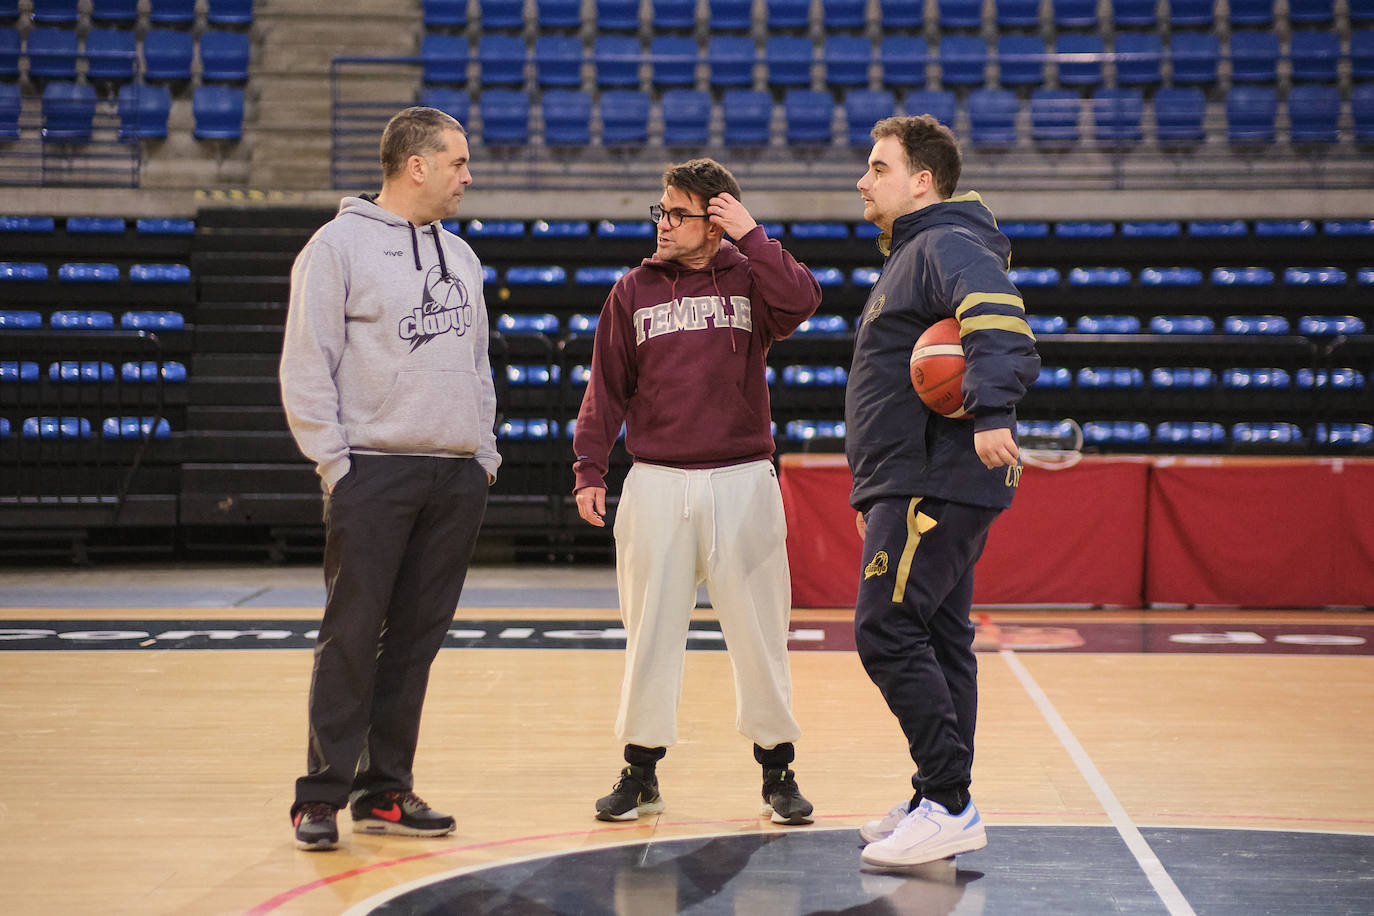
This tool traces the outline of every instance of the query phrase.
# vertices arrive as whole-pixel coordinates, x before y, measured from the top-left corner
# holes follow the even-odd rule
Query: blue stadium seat
[[[842,286],[845,280],[843,271],[838,268],[830,267],[826,268],[808,268],[820,287],[825,288]]]
[[[1284,281],[1286,285],[1303,286],[1345,286],[1348,280],[1348,273],[1343,269],[1336,267],[1291,267],[1284,270]]]
[[[1009,272],[1009,278],[1019,288],[1052,288],[1058,286],[1061,280],[1060,272],[1056,268],[1024,267],[1013,267]],[[1053,317],[1062,325],[1063,319],[1056,316],[1039,316],[1037,320]],[[1060,332],[1064,331],[1061,326]]]
[[[943,86],[984,86],[988,51],[983,39],[979,36],[955,34],[943,36],[939,46],[939,61]]]
[[[1046,56],[1046,45],[1038,35],[1010,33],[1001,35],[998,41],[997,52],[997,62],[999,70],[999,82],[1002,87],[1023,86],[1040,86],[1044,84],[1044,64]]]
[[[894,35],[884,35],[880,43],[879,54],[880,68],[882,72],[881,83],[886,86],[903,87],[921,87],[926,85],[928,50],[925,40],[919,36],[898,34]]]
[[[848,323],[841,315],[822,315],[818,314],[811,317],[798,326],[794,333],[804,336],[811,336],[842,335],[847,333],[849,329]]]
[[[764,56],[767,70],[767,83],[774,88],[791,87],[806,87],[810,85],[813,54],[813,46],[810,38],[788,35],[775,35],[766,40]]]
[[[556,334],[560,326],[557,317],[551,314],[503,314],[497,317],[496,327],[498,331],[504,334]],[[563,270],[556,268],[511,268],[522,279],[538,280],[542,272]],[[507,283],[511,282],[508,271]],[[543,276],[552,276],[545,272]]]
[[[123,235],[128,226],[122,217],[87,217],[74,216],[66,218],[65,225],[66,232],[70,235]]]
[[[793,420],[786,423],[784,429],[784,437],[790,440],[801,441],[806,441],[814,439],[843,439],[845,435],[845,423],[841,421],[809,420]]]
[[[241,138],[244,115],[244,96],[242,88],[216,85],[201,85],[194,90],[192,101],[192,108],[195,124],[192,135],[197,139],[218,140],[236,140]]]
[[[832,98],[828,92],[799,89],[793,89],[786,92],[783,103],[785,119],[785,135],[789,145],[829,145],[833,139],[832,124],[834,105]]]
[[[84,142],[91,138],[96,102],[95,92],[91,85],[57,80],[45,86],[42,97],[43,139],[61,142]]]
[[[1090,286],[1123,287],[1129,286],[1131,282],[1131,275],[1128,269],[1121,267],[1078,267],[1071,269],[1069,275],[1069,286]]]
[[[873,45],[865,36],[838,34],[829,36],[825,42],[823,52],[826,84],[831,87],[866,87],[869,82],[869,72],[873,57]]]
[[[171,218],[141,218],[136,220],[135,227],[137,232],[142,235],[193,235],[195,231],[195,224],[193,219]]]
[[[765,20],[767,31],[771,33],[781,30],[799,30],[808,27],[809,0],[764,0]]]
[[[865,14],[866,0],[822,0],[822,23],[824,31],[829,34],[837,30],[862,30],[866,23]]]
[[[575,271],[574,280],[575,285],[609,287],[619,280],[631,268],[625,267],[580,267]],[[595,330],[597,316],[593,315],[574,316],[569,322],[568,330],[575,333]]]
[[[1153,29],[1157,26],[1156,5],[1156,0],[1112,0],[1113,24],[1116,28],[1144,28]]]
[[[995,19],[997,27],[1001,30],[1025,28],[1036,28],[1040,25],[1039,10],[1039,0],[995,0]]]
[[[1081,98],[1076,91],[1039,88],[1032,91],[1030,101],[1031,135],[1033,141],[1040,144],[1069,144],[1078,142],[1080,138],[1079,123],[1081,111]]]
[[[1045,222],[1019,221],[1008,221],[998,225],[1005,236],[1010,239],[1027,239],[1032,238],[1039,239],[1048,238],[1050,233],[1049,224]]]
[[[585,220],[565,220],[553,221],[537,220],[532,224],[530,233],[533,238],[573,238],[584,239],[590,237],[590,226]]]
[[[1268,315],[1237,315],[1226,317],[1223,322],[1224,333],[1231,335],[1287,335],[1290,331],[1290,325],[1287,319],[1282,316]]]
[[[957,29],[978,29],[981,25],[981,0],[937,0],[937,23],[940,30]]]
[[[969,95],[967,104],[970,124],[970,142],[976,147],[994,147],[1003,148],[1015,145],[1017,140],[1016,118],[1019,107],[1016,97],[1011,91],[999,89],[975,89]]]
[[[461,29],[467,26],[467,0],[422,0],[422,20],[426,30],[435,29]]]
[[[1168,22],[1174,27],[1209,27],[1215,22],[1215,8],[1216,0],[1166,0]]]
[[[102,423],[102,437],[109,439],[170,439],[170,424],[166,418],[158,418],[143,416],[119,416],[105,418]]]
[[[421,59],[423,82],[428,85],[466,84],[470,50],[468,40],[463,36],[431,32],[425,34],[421,42],[419,55]]]
[[[601,94],[600,105],[602,125],[602,145],[609,146],[642,145],[648,141],[648,119],[650,103],[648,94],[637,90],[609,90]]]
[[[744,31],[750,29],[752,0],[709,0],[709,27],[712,34],[724,31]]]
[[[26,310],[22,311],[16,310],[0,310],[0,329],[36,329],[42,327],[42,316],[40,312]],[[3,269],[6,265],[0,264],[0,278],[3,278]]]
[[[1273,271],[1267,268],[1257,267],[1244,267],[1226,268],[1213,268],[1211,275],[1211,281],[1214,285],[1233,286],[1263,286],[1272,285],[1275,279]]]
[[[477,56],[481,84],[485,87],[510,86],[522,86],[525,79],[524,69],[527,49],[523,38],[517,35],[496,32],[482,35],[478,42]]]
[[[1331,25],[1334,20],[1333,0],[1289,0],[1288,20],[1290,24],[1317,25]],[[1356,20],[1356,8],[1359,4],[1353,0],[1349,7],[1352,22]]]
[[[450,115],[466,128],[470,122],[471,112],[471,103],[469,95],[465,90],[445,87],[432,87],[422,87],[418,101],[418,105],[434,108]]]
[[[22,48],[22,41],[19,31],[12,27],[0,27],[0,81],[17,79],[19,72],[19,59]]]
[[[678,30],[692,30],[696,23],[696,0],[652,0],[652,24],[654,32],[658,33],[665,29]]]
[[[1351,91],[1351,106],[1355,140],[1360,143],[1369,143],[1374,142],[1374,83],[1355,86]]]
[[[87,80],[94,81],[127,82],[133,79],[138,56],[136,35],[133,30],[119,29],[93,29],[86,35],[85,56],[87,60]]]
[[[1374,425],[1363,423],[1337,423],[1333,424],[1316,424],[1314,428],[1314,437],[1320,444],[1339,446],[1367,446],[1374,442]]]
[[[1039,372],[1037,378],[1032,382],[1030,387],[1039,388],[1067,388],[1072,386],[1072,375],[1068,369],[1063,367],[1042,367]]]
[[[201,77],[203,81],[240,83],[248,80],[250,55],[250,39],[248,33],[217,30],[208,30],[200,35],[200,56],[202,68]]]
[[[881,274],[880,270],[876,268],[867,268],[861,267],[852,270],[850,279],[853,284],[858,287],[869,288],[875,285]]]
[[[0,282],[41,282],[48,280],[48,270],[45,264],[36,262],[0,262]]]
[[[566,270],[561,266],[553,265],[522,265],[510,267],[506,272],[505,283],[514,286],[561,286],[566,284],[567,280]],[[550,315],[502,315],[498,329],[504,331],[516,331],[520,330],[546,332],[556,331],[558,327],[557,319]],[[529,324],[525,319],[536,319],[541,323],[536,327]],[[547,319],[553,319],[551,325]]]
[[[919,90],[908,93],[905,98],[903,108],[908,115],[929,114],[948,127],[953,127],[956,111],[956,98],[954,92],[947,90]]]
[[[165,29],[151,29],[145,34],[143,46],[144,80],[182,82],[191,80],[194,42],[190,32]]]
[[[1228,0],[1229,14],[1229,21],[1233,27],[1237,25],[1258,26],[1272,26],[1274,19],[1274,0]]]
[[[1171,36],[1170,51],[1173,85],[1180,86],[1216,83],[1220,51],[1219,40],[1215,34],[1208,32],[1176,32]]]
[[[691,87],[695,85],[697,64],[699,54],[696,40],[688,35],[655,35],[651,40],[650,51],[653,85],[660,87]]]
[[[580,0],[536,0],[536,20],[540,31],[579,29],[581,24]]]
[[[1082,425],[1084,444],[1121,444],[1128,445],[1145,444],[1150,441],[1150,430],[1147,424],[1137,421],[1090,421]]]
[[[1352,77],[1356,82],[1374,80],[1374,29],[1357,29],[1350,32],[1349,47]]]
[[[1367,382],[1364,374],[1351,367],[1341,367],[1328,370],[1299,369],[1296,374],[1298,387],[1303,389],[1328,388],[1343,390],[1362,390]]]
[[[35,23],[49,23],[75,25],[78,21],[78,7],[77,0],[32,0],[32,18]]]
[[[131,26],[137,22],[138,17],[137,0],[92,0],[90,17],[93,23],[113,23]]]
[[[706,54],[709,70],[709,81],[711,86],[719,88],[734,87],[749,87],[753,85],[753,73],[757,57],[757,51],[754,41],[747,36],[733,35],[715,35],[709,40]]]
[[[727,146],[768,146],[772,111],[772,97],[767,92],[747,90],[728,90],[723,94],[722,105],[724,128],[724,141]]]
[[[548,89],[542,95],[541,104],[544,126],[544,141],[547,146],[569,146],[584,147],[590,144],[591,98],[587,93],[577,90]]]
[[[21,133],[19,126],[19,121],[22,110],[22,97],[20,88],[17,84],[9,83],[0,83],[0,141],[12,141],[20,139]]]
[[[920,0],[878,0],[882,30],[886,33],[896,29],[920,29],[923,23],[923,11],[924,3]]]
[[[557,383],[559,376],[559,367],[546,365],[508,365],[506,370],[508,382],[513,386],[543,386]]]
[[[166,383],[181,384],[187,380],[187,372],[184,364],[176,361],[168,361],[160,364],[155,361],[143,361],[139,362],[124,362],[120,368],[121,381],[133,383],[154,383],[160,379]]]
[[[22,422],[21,437],[28,439],[87,439],[91,437],[91,425],[88,419],[66,416],[43,416],[39,417],[28,417]]]
[[[1059,83],[1063,86],[1095,87],[1103,84],[1103,64],[1105,48],[1100,35],[1088,33],[1062,33],[1056,38],[1055,49],[1057,57]]]
[[[39,380],[39,367],[37,363],[29,361],[5,361],[0,363],[0,384],[31,383]]]
[[[848,144],[852,147],[867,149],[871,147],[873,143],[871,132],[873,126],[877,121],[895,114],[896,108],[895,98],[892,93],[886,90],[855,89],[848,92],[845,96],[844,103],[846,122],[846,136]]]
[[[1195,88],[1161,88],[1156,91],[1153,101],[1156,126],[1156,137],[1161,144],[1190,144],[1202,141],[1205,137],[1203,122],[1206,110],[1206,102],[1202,90]]]
[[[819,221],[817,222],[795,222],[790,225],[788,232],[793,239],[824,240],[840,241],[849,238],[850,234],[848,225],[840,222]]]
[[[29,61],[29,74],[31,79],[75,80],[77,67],[78,43],[76,31],[66,29],[49,27],[34,27],[28,32],[26,50]]]
[[[1228,139],[1234,144],[1270,144],[1275,141],[1277,108],[1277,93],[1272,87],[1234,86],[1226,95],[1226,109],[1228,128]]]
[[[640,66],[643,55],[643,49],[637,36],[614,34],[598,36],[594,41],[593,54],[597,85],[603,87],[637,88],[640,84]]]
[[[479,106],[482,122],[481,138],[484,146],[526,146],[529,140],[529,97],[524,91],[504,89],[489,89],[483,91],[479,98]]]
[[[465,236],[476,238],[523,238],[526,234],[525,226],[523,222],[515,220],[484,220],[474,219],[467,224]],[[511,92],[508,90],[494,90],[494,92]]]
[[[1277,77],[1277,64],[1279,56],[1279,38],[1273,31],[1233,31],[1230,38],[1231,76],[1232,82],[1259,83],[1273,84]]]
[[[843,366],[835,365],[791,365],[784,367],[781,375],[783,384],[804,387],[825,387],[844,386],[847,381],[847,371]]]
[[[1374,235],[1374,219],[1370,220],[1328,220],[1323,222],[1322,229],[1324,234],[1332,236],[1363,236]]]
[[[1123,237],[1132,238],[1176,238],[1181,236],[1182,232],[1181,224],[1177,221],[1168,220],[1158,221],[1146,221],[1128,220],[1121,223],[1121,233]]]
[[[540,87],[563,87],[576,88],[581,86],[583,49],[581,40],[573,36],[554,34],[541,34],[536,38],[533,53],[537,82]]]
[[[1139,278],[1142,286],[1199,286],[1202,282],[1202,273],[1198,268],[1190,267],[1147,267],[1141,270]]]
[[[1215,329],[1215,323],[1211,317],[1200,315],[1163,315],[1151,317],[1148,327],[1151,333],[1166,335],[1204,335],[1213,333]]]
[[[1053,19],[1056,29],[1075,28],[1094,28],[1098,25],[1097,16],[1097,3],[1093,0],[1052,0],[1051,4]]]
[[[1357,316],[1328,316],[1312,315],[1299,318],[1299,334],[1310,337],[1356,336],[1364,334],[1366,330],[1365,322]]]
[[[663,122],[663,143],[668,146],[680,146],[697,147],[707,145],[709,138],[709,127],[711,111],[710,95],[704,91],[681,89],[674,89],[663,92],[660,105]]]
[[[1155,441],[1169,443],[1199,445],[1218,445],[1226,442],[1226,430],[1220,423],[1200,421],[1184,422],[1166,421],[1158,424],[1155,430]]]
[[[1338,75],[1338,62],[1341,54],[1339,36],[1333,31],[1298,31],[1291,34],[1289,55],[1292,81],[1336,82]]]
[[[1093,136],[1097,142],[1107,144],[1136,144],[1142,139],[1141,124],[1144,104],[1141,91],[1133,89],[1099,89],[1094,92],[1091,104],[1094,122]]]
[[[147,329],[170,330],[179,330],[185,328],[184,316],[180,313],[172,311],[130,311],[122,314],[120,320],[120,328],[128,330]]]
[[[60,283],[114,283],[120,280],[120,271],[117,265],[106,263],[85,263],[73,262],[60,265],[58,272],[58,278]]]
[[[1117,84],[1121,86],[1158,86],[1161,81],[1161,66],[1163,55],[1161,38],[1157,32],[1122,32],[1115,37],[1116,71]]]
[[[1202,388],[1212,388],[1215,384],[1215,375],[1212,369],[1201,367],[1160,367],[1151,370],[1151,383],[1152,387],[1185,388],[1195,389]]]
[[[484,31],[489,29],[506,30],[518,30],[523,28],[523,0],[479,0],[480,29]]]
[[[1085,388],[1131,388],[1138,389],[1144,387],[1144,377],[1141,369],[1128,367],[1084,367],[1079,370],[1076,376],[1076,385]]]
[[[71,329],[82,329],[105,330],[114,329],[114,320],[112,314],[106,311],[73,309],[56,311],[49,315],[49,326],[54,329],[64,330]]]
[[[206,20],[210,26],[240,26],[251,25],[254,19],[253,0],[208,0]]]
[[[648,239],[654,237],[656,231],[655,226],[647,217],[643,219],[623,221],[602,220],[598,222],[596,232],[598,238],[619,239]]]
[[[1339,121],[1341,110],[1340,90],[1336,86],[1320,85],[1297,85],[1290,90],[1288,100],[1290,120],[1290,140],[1295,143],[1335,143],[1339,138]]]
[[[639,0],[596,0],[596,23],[598,30],[635,31],[639,25]]]
[[[151,24],[159,26],[166,25],[191,26],[195,21],[195,0],[150,0],[148,19]]]
[[[1258,444],[1300,444],[1303,440],[1302,430],[1295,424],[1286,422],[1267,423],[1263,422],[1244,422],[1234,424],[1231,429],[1232,440],[1237,443]]]
[[[156,264],[137,264],[131,265],[128,271],[128,278],[131,283],[191,283],[192,276],[189,267],[182,264],[166,263]]]
[[[1092,239],[1106,239],[1114,237],[1116,233],[1115,225],[1111,222],[1099,221],[1085,221],[1063,220],[1056,223],[1054,229],[1055,238],[1079,240]]]

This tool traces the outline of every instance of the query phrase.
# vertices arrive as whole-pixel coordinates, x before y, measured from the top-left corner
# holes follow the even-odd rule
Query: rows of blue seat
[[[31,16],[35,23],[58,24],[111,23],[125,25],[144,23],[175,26],[192,26],[198,23],[197,0],[148,0],[140,16],[139,0],[91,0],[85,9],[75,0],[32,0]],[[247,25],[253,22],[254,0],[206,0],[204,21],[214,25]],[[0,20],[16,18],[19,13],[18,0],[0,0]]]
[[[92,422],[84,417],[60,416],[32,416],[23,419],[17,432],[20,438],[38,440],[82,440],[92,438]],[[154,418],[145,416],[115,416],[103,418],[100,429],[102,439],[168,439],[172,428],[165,418],[159,418],[154,424]],[[0,439],[7,439],[11,433],[11,421],[0,416]]]
[[[1004,34],[991,43],[976,35],[945,35],[934,44],[911,34],[886,34],[878,41],[855,35],[828,35],[821,43],[802,36],[772,35],[760,44],[746,35],[713,35],[703,44],[685,35],[656,35],[646,43],[635,36],[600,34],[588,43],[572,35],[539,35],[530,45],[522,36],[484,32],[473,49],[466,36],[427,32],[420,49],[425,84],[542,88],[708,88],[719,92],[731,88],[917,88],[938,82],[943,88],[1060,86],[1089,89],[1105,85],[1153,87],[1166,84],[1177,86],[1221,86],[1221,62],[1229,61],[1229,83],[1275,83],[1282,71],[1291,82],[1337,82],[1341,59],[1348,59],[1353,81],[1374,81],[1374,28],[1353,31],[1347,44],[1335,31],[1301,31],[1283,43],[1273,31],[1234,31],[1225,44],[1211,32],[1184,32],[1165,39],[1155,33],[1124,33],[1107,42],[1098,34],[1068,33],[1048,41],[1037,35]],[[476,59],[475,79],[470,79],[469,62]],[[989,64],[996,66],[997,80],[990,79]]]
[[[35,82],[50,80],[75,80],[80,70],[88,81],[121,84],[139,77],[148,82],[186,82],[196,74],[202,82],[240,83],[248,79],[251,45],[248,33],[212,29],[195,36],[189,32],[166,29],[149,30],[141,39],[130,29],[91,29],[82,40],[76,30],[44,27],[31,28],[22,44],[18,29],[0,27],[0,79],[11,80],[19,76],[24,62],[29,79]],[[198,51],[200,68],[192,69]]]
[[[128,361],[121,364],[118,371],[119,380],[126,383],[184,383],[188,377],[185,365],[177,361]],[[78,360],[62,360],[48,364],[47,379],[54,382],[108,382],[115,380],[116,372],[114,364],[106,361]],[[0,384],[31,383],[41,381],[40,363],[19,359],[18,361],[0,361]]]
[[[57,279],[64,283],[118,283],[123,275],[118,265],[106,263],[69,262],[58,266]],[[132,283],[188,283],[192,280],[189,266],[180,264],[132,264],[127,273],[127,280]],[[0,281],[41,282],[49,280],[49,268],[44,262],[0,262]]]
[[[92,84],[53,80],[44,86],[41,101],[42,124],[41,135],[44,140],[71,143],[85,143],[96,135],[97,116],[104,109],[112,107],[111,117],[118,116],[118,140],[162,139],[166,137],[172,97],[168,87],[139,83],[130,83],[120,87],[112,105],[101,101]],[[192,92],[193,137],[208,140],[232,140],[242,137],[244,114],[244,93],[240,87],[220,85],[201,85]],[[19,85],[0,83],[0,141],[20,139],[23,135],[23,97]]]
[[[596,0],[591,23],[582,20],[580,0],[534,0],[535,15],[531,23],[524,15],[524,0],[479,0],[477,20],[469,21],[467,0],[422,0],[426,28],[457,29],[473,25],[485,30],[523,30],[531,24],[540,31],[571,30],[593,23],[597,31],[690,30],[705,25],[710,31],[787,30],[862,30],[868,25],[866,0],[823,0],[814,11],[810,0],[760,0],[756,10],[754,0],[706,0],[703,17],[698,15],[698,0],[650,0],[642,13],[640,0]],[[941,29],[1000,29],[1155,28],[1164,23],[1172,29],[1210,28],[1220,20],[1247,25],[1328,25],[1337,20],[1334,0],[1290,0],[1284,15],[1273,0],[1230,0],[1226,17],[1218,16],[1216,0],[1169,0],[1161,7],[1153,0],[1111,0],[1108,19],[1100,17],[1097,0],[1052,0],[1043,11],[1039,0],[996,0],[985,13],[983,0],[938,0],[934,25]],[[921,28],[925,23],[924,0],[877,0],[878,22],[883,30]],[[1369,0],[1347,0],[1346,11],[1350,22],[1374,22],[1374,4]]]

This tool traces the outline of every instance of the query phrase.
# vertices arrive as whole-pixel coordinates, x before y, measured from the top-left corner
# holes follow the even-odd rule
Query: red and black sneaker
[[[323,851],[333,849],[337,845],[338,837],[336,822],[336,810],[331,804],[316,802],[308,802],[301,805],[292,815],[292,822],[295,829],[295,838],[298,848],[313,851]]]
[[[429,837],[444,836],[454,831],[456,825],[453,817],[435,811],[411,791],[390,790],[361,796],[351,807],[354,831],[363,833]]]

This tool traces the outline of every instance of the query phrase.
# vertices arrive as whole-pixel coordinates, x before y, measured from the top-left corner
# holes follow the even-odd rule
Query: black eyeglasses
[[[689,214],[677,209],[665,211],[661,205],[655,204],[648,209],[652,221],[656,224],[666,216],[669,228],[675,228],[680,227],[684,219],[692,218],[699,219],[709,219],[709,214]]]

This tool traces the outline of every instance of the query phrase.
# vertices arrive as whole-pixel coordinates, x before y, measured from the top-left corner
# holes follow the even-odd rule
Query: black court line
[[[988,828],[989,846],[978,852],[900,872],[878,872],[860,868],[858,830],[803,828],[794,831],[727,835],[619,845],[532,857],[437,875],[385,892],[348,910],[347,916],[438,916],[442,914],[577,914],[674,913],[694,916],[862,914],[957,914],[961,916],[1013,914],[1151,914],[1169,913],[1119,836],[1111,827],[1009,826]],[[1141,830],[1193,910],[1201,916],[1259,916],[1264,913],[1345,916],[1374,913],[1374,835],[1156,827]]]
[[[975,646],[979,651],[1133,653],[1336,655],[1374,655],[1374,624],[1139,623],[1080,623],[1069,625],[1028,625],[998,624],[985,618],[980,621]],[[191,617],[174,620],[125,619],[48,619],[0,620],[0,651],[15,651],[307,649],[313,647],[319,621],[277,618],[252,620]],[[618,620],[594,619],[549,621],[517,618],[455,620],[444,644],[444,649],[624,649],[625,633]],[[854,651],[853,624],[848,620],[793,622],[788,646],[793,651]],[[687,649],[719,652],[726,647],[717,621],[694,621],[688,633]]]

